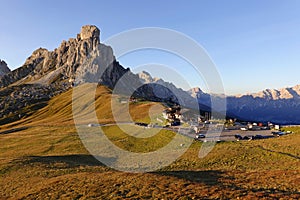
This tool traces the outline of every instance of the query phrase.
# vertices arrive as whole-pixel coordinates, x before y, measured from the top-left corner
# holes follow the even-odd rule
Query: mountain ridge
[[[270,100],[287,99],[295,98],[299,98],[300,96],[300,85],[297,85],[293,87],[285,87],[278,89],[266,89],[256,93],[247,94],[254,97],[264,98]]]
[[[295,85],[297,86],[292,87],[277,89],[267,89],[257,93],[246,94],[242,95],[232,95],[224,97],[219,95],[212,95],[205,93],[201,91],[197,93],[197,90],[190,90],[190,94],[198,99],[198,101],[208,106],[212,105],[211,104],[211,98],[218,99],[225,98],[227,103],[227,108],[226,112],[228,117],[237,118],[241,120],[247,121],[251,121],[272,122],[280,124],[300,124],[300,118],[298,114],[300,113],[300,85]]]

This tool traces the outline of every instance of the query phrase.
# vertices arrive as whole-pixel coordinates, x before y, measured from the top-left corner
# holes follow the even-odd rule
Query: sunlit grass
[[[58,96],[49,102],[47,106],[41,109],[28,118],[0,127],[0,132],[11,130],[9,134],[0,134],[0,198],[19,199],[147,199],[155,198],[163,199],[188,199],[186,196],[197,199],[253,199],[258,198],[277,199],[284,198],[299,199],[300,195],[299,177],[300,171],[300,128],[285,128],[295,133],[276,138],[261,140],[217,143],[211,152],[201,160],[198,156],[202,143],[195,140],[187,151],[172,164],[155,172],[138,174],[132,173],[119,172],[108,167],[99,162],[91,156],[82,143],[75,128],[72,113],[72,90]],[[118,147],[127,151],[140,153],[151,152],[161,148],[170,143],[176,134],[168,130],[150,129],[130,124],[101,127],[106,136]],[[106,87],[99,87],[95,95],[96,102],[95,106],[99,123],[113,123],[114,119],[110,109],[111,92]],[[148,122],[159,115],[161,107],[156,103],[145,102],[141,103],[130,104],[130,112],[133,119]],[[89,130],[96,130],[100,127],[88,127],[90,109],[87,105],[87,110],[81,113],[86,119],[81,123]]]
[[[274,193],[275,197],[283,197],[287,194],[294,195],[300,190],[298,182],[299,176],[299,149],[300,134],[296,133],[278,138],[264,140],[220,143],[203,159],[198,158],[198,153],[201,147],[201,142],[194,142],[186,153],[169,166],[162,169],[158,173],[134,174],[118,172],[103,165],[94,159],[89,154],[82,144],[73,126],[34,126],[22,131],[0,136],[1,145],[0,150],[1,159],[0,164],[0,185],[2,189],[0,195],[13,198],[25,196],[36,199],[37,195],[45,198],[50,195],[46,191],[50,191],[52,199],[60,197],[65,194],[75,198],[73,195],[96,196],[104,198],[116,198],[123,194],[129,194],[133,197],[145,197],[153,195],[152,191],[156,191],[155,197],[179,197],[183,195],[203,197],[203,192],[210,188],[216,192],[208,192],[209,196],[224,197],[230,198],[240,196],[250,199],[257,194],[256,189],[268,196]],[[132,136],[127,136],[115,126],[104,127],[105,132],[112,141],[121,148],[143,152],[154,150],[172,138],[174,133],[164,132],[149,138],[142,138],[141,141],[133,140]],[[85,187],[99,189],[87,194]],[[182,187],[192,189],[182,192]],[[232,192],[231,187],[240,187]],[[72,187],[74,192],[67,189]],[[228,191],[225,195],[223,191]],[[145,183],[148,187],[144,188]]]

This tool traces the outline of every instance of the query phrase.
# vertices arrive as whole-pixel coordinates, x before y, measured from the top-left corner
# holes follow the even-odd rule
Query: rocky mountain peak
[[[300,97],[300,85],[297,85],[292,88],[292,89],[295,93],[296,95]]]
[[[139,73],[138,74],[138,75],[140,79],[143,83],[150,83],[154,81],[152,77],[148,72],[144,71],[143,71]]]
[[[84,25],[86,26],[82,26],[80,34],[80,38],[81,40],[92,39],[99,39],[100,37],[100,31],[96,26],[92,25]]]
[[[10,69],[8,67],[6,62],[0,59],[0,76],[2,76],[10,72]]]
[[[199,96],[204,94],[204,92],[198,87],[194,87],[196,88],[191,88],[188,92],[192,97],[197,98],[195,97],[199,98]]]
[[[146,84],[151,83],[156,83],[164,85],[173,85],[175,87],[172,83],[169,83],[162,79],[163,78],[156,77],[152,77],[151,74],[145,71],[141,71],[143,72],[138,73],[138,75],[140,79],[141,82]]]
[[[288,99],[299,98],[300,96],[300,87],[298,84],[297,86],[288,88],[274,89],[267,89],[257,93],[249,94],[249,96],[251,96],[254,98],[262,98],[268,100],[273,100]]]
[[[189,90],[193,93],[203,93],[203,91],[198,87],[196,87]]]
[[[81,28],[80,34],[77,34],[77,38],[71,38],[67,41],[63,41],[60,46],[53,51],[49,51],[43,47],[36,50],[29,56],[21,67],[13,71],[11,76],[2,77],[0,80],[0,87],[4,87],[17,82],[21,84],[30,83],[48,85],[57,82],[66,81],[75,76],[75,74],[85,74],[92,71],[91,69],[87,69],[87,67],[92,67],[87,65],[87,60],[96,60],[97,65],[94,66],[94,71],[98,71],[99,68],[103,68],[105,64],[114,62],[114,56],[111,48],[103,44],[100,44],[100,31],[95,25],[86,25]]]

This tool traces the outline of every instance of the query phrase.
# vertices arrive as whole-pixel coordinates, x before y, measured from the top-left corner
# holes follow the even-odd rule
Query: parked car
[[[277,137],[287,134],[284,132],[278,131],[274,131],[271,133],[275,136],[279,136]]]
[[[197,136],[196,134],[196,139],[204,138],[207,137],[203,134],[198,134]]]
[[[171,123],[171,126],[179,126],[180,125],[180,121],[175,121]]]
[[[264,139],[264,136],[260,135],[256,135],[251,139]]]
[[[243,140],[252,140],[254,136],[248,135],[249,136],[245,136],[244,135]]]
[[[147,127],[149,125],[146,123],[136,122],[135,125]]]
[[[242,140],[243,138],[241,135],[237,134],[233,136],[238,140]]]

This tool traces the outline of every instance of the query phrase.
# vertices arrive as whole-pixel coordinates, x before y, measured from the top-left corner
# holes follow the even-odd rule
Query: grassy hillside
[[[72,94],[73,90],[70,90],[57,96],[52,99],[41,109],[37,110],[31,116],[21,120],[15,122],[8,125],[1,126],[0,131],[6,127],[19,126],[17,124],[30,126],[35,125],[74,125],[72,107],[72,102],[73,98]],[[80,105],[81,110],[77,111],[86,119],[80,123],[113,123],[115,122],[111,107],[112,102],[118,102],[123,96],[112,95],[111,90],[104,86],[99,86],[95,92],[95,99],[88,99],[80,98],[79,107]],[[129,111],[131,116],[134,121],[145,122],[150,123],[153,119],[150,117],[161,114],[163,108],[161,104],[157,103],[144,101],[129,103]],[[89,92],[94,92],[89,84],[86,84],[82,86],[81,85],[82,95]],[[119,116],[125,113],[125,108],[126,106],[120,103],[116,103],[117,109]],[[99,121],[93,121],[91,114],[94,110],[95,111]],[[90,104],[93,100],[95,102],[94,107]],[[77,104],[76,98],[74,96],[74,100]],[[149,110],[151,114],[149,117]],[[84,99],[86,101],[81,101]]]
[[[89,153],[82,144],[76,131],[72,117],[71,90],[50,101],[47,106],[38,111],[28,118],[1,127],[0,142],[0,199],[156,199],[295,199],[300,199],[300,128],[292,129],[295,133],[277,138],[262,140],[218,143],[212,151],[202,160],[198,156],[202,143],[194,142],[186,153],[169,166],[155,172],[147,173],[130,173],[120,172],[107,167],[95,159]],[[134,138],[142,134],[152,134],[151,130],[147,130],[133,125],[124,125],[124,129],[131,131],[133,136],[126,135],[118,126],[103,127],[108,138],[120,148],[136,152],[148,152],[158,149],[167,144],[174,138],[175,133],[164,129],[149,138]],[[111,93],[106,87],[99,87],[95,95],[96,103],[96,112],[100,123],[109,123],[114,122],[110,108]],[[144,102],[130,104],[130,111],[134,120],[150,121],[148,110],[155,114],[160,113],[160,106],[156,103]],[[89,114],[93,108],[86,107],[82,113],[87,119],[81,123],[89,123]]]

